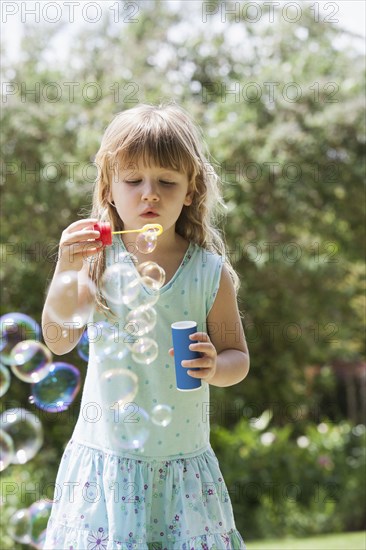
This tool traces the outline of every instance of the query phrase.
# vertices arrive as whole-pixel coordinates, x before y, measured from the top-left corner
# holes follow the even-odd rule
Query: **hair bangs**
[[[185,141],[184,136],[179,134],[179,128],[175,131],[166,124],[163,119],[163,124],[142,124],[128,135],[126,139],[119,148],[117,153],[121,166],[141,162],[146,166],[158,165],[164,168],[186,173],[190,180],[195,176],[199,169],[198,159],[195,161],[194,151],[190,150],[190,144]]]

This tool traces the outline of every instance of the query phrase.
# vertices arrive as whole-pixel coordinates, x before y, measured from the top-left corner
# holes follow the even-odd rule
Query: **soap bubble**
[[[149,437],[150,433],[150,419],[149,414],[135,403],[129,403],[124,406],[124,410],[119,410],[116,414],[115,420],[110,428],[113,445],[121,449],[132,450],[141,450]]]
[[[146,334],[152,330],[155,326],[157,321],[157,314],[154,308],[151,307],[147,309],[143,309],[137,308],[136,310],[130,311],[126,318],[126,322],[125,329],[129,334],[137,336],[142,336]]]
[[[155,262],[151,261],[147,261],[140,264],[137,268],[140,275],[144,278],[144,282],[145,286],[148,286],[154,290],[158,290],[164,285],[166,274],[162,267]]]
[[[157,243],[157,231],[152,228],[138,234],[136,238],[136,246],[139,252],[146,254],[153,252],[155,250]]]
[[[55,275],[52,282],[52,308],[50,304],[51,315],[59,324],[63,325],[67,323],[73,323],[75,328],[82,328],[87,322],[91,313],[91,305],[94,301],[96,294],[96,287],[93,281],[89,278],[83,282],[84,291],[88,293],[89,299],[83,300],[82,304],[78,303],[78,284],[79,286],[78,272],[74,270],[70,270]]]
[[[6,393],[9,388],[11,380],[11,376],[9,370],[4,365],[0,364],[0,397],[1,397]]]
[[[52,503],[44,499],[38,501],[33,503],[29,508],[30,528],[29,535],[30,533],[30,544],[36,548],[40,550],[43,548],[46,532],[48,520],[50,516],[52,507]]]
[[[4,431],[12,438],[14,447],[14,453],[11,462],[15,464],[24,464],[34,457],[41,447],[43,443],[43,430],[41,422],[33,413],[22,408],[5,410],[0,417],[0,422]]]
[[[5,430],[0,429],[0,472],[4,470],[12,461],[14,453],[14,446],[13,441],[9,434],[4,431]]]
[[[104,400],[107,409],[117,411],[121,409],[126,403],[130,403],[136,395],[138,390],[138,378],[136,374],[127,369],[114,367],[104,372],[103,373],[100,378],[100,384],[102,395],[104,395]]]
[[[34,383],[38,382],[47,376],[52,360],[52,355],[49,349],[42,343],[32,340],[27,340],[18,343],[11,351],[11,357],[12,363],[11,368],[14,375],[24,382]]]
[[[172,419],[172,411],[171,407],[167,405],[160,404],[155,406],[152,410],[151,415],[151,419],[153,423],[159,426],[165,427],[169,425]]]
[[[9,523],[9,534],[13,540],[23,544],[30,544],[31,541],[30,536],[30,516],[29,509],[24,508],[16,511],[10,518]]]
[[[132,352],[132,357],[136,363],[145,364],[149,364],[153,362],[157,358],[158,354],[158,345],[156,341],[151,338],[147,337],[142,337],[134,344],[130,348]]]
[[[107,334],[103,339],[103,344],[98,348],[97,355],[98,361],[103,361],[106,359],[112,359],[121,360],[129,354],[129,350],[126,344],[128,343],[125,340],[127,334],[118,332],[118,335],[112,334]]]
[[[87,362],[88,362],[89,358],[89,342],[88,333],[86,329],[77,345],[77,352],[80,357]]]
[[[105,321],[98,321],[100,322],[90,324],[88,327],[88,336],[90,343],[94,344],[94,351],[99,362],[102,362],[107,359],[110,360],[122,360],[129,352],[127,345],[130,340],[131,342],[131,336],[119,328],[119,323],[111,324]]]
[[[32,389],[31,402],[40,408],[52,413],[66,410],[75,398],[80,388],[80,372],[76,367],[70,364],[62,362],[56,362],[51,364],[49,373],[45,378],[36,384],[32,384]]]
[[[123,263],[116,263],[106,268],[102,278],[102,290],[105,297],[111,304],[120,305],[130,303],[136,296],[138,292],[138,288],[133,284],[137,277],[136,271],[131,265],[121,262]]]
[[[0,319],[1,333],[1,347],[0,358],[1,362],[7,365],[11,365],[12,359],[10,353],[13,347],[20,342],[28,339],[40,341],[41,330],[39,324],[27,315],[14,312],[3,315]]]
[[[155,293],[149,294],[144,288],[144,286],[151,287],[151,279],[148,277],[141,277],[129,285],[134,287],[134,298],[126,304],[129,310],[134,310],[138,308],[142,310],[151,308],[159,299],[159,293]]]

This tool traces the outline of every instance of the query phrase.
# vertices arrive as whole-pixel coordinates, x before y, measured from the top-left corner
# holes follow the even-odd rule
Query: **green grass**
[[[343,533],[331,535],[325,535],[299,539],[286,539],[268,540],[248,542],[246,544],[248,550],[366,550],[366,532],[357,532],[355,533]]]

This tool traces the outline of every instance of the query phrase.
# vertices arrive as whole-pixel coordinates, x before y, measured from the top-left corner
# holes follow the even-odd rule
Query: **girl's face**
[[[184,206],[189,206],[192,202],[193,193],[188,190],[189,182],[186,174],[155,165],[147,166],[140,162],[122,166],[117,177],[113,178],[110,200],[114,201],[117,211],[126,229],[137,229],[148,223],[159,223],[163,228],[165,233],[170,229],[175,232],[175,224]]]

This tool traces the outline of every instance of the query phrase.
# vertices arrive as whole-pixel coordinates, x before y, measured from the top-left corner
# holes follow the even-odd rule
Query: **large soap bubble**
[[[106,360],[122,360],[129,352],[127,345],[131,338],[131,337],[125,330],[121,329],[120,323],[112,324],[106,321],[102,321],[90,324],[88,327],[88,338],[91,343],[95,344],[95,353],[98,361],[102,362]]]
[[[4,431],[5,430],[0,429],[0,472],[4,470],[12,461],[14,453],[14,446],[13,441],[9,434]]]
[[[9,534],[12,539],[22,544],[30,544],[31,540],[30,535],[30,514],[29,509],[24,508],[18,510],[10,517],[8,529]]]
[[[41,422],[33,413],[22,408],[14,409],[5,410],[0,417],[0,422],[4,431],[10,436],[13,441],[14,449],[14,453],[11,462],[15,464],[24,464],[34,457],[41,447],[43,443],[43,430]]]
[[[29,529],[30,539],[30,544],[37,549],[42,550],[45,540],[47,526],[48,520],[50,516],[52,507],[52,502],[43,499],[33,503],[29,508],[30,530]]]
[[[126,322],[125,329],[129,334],[137,336],[142,336],[153,330],[156,324],[157,320],[157,314],[154,308],[151,307],[147,309],[142,309],[138,308],[132,311],[130,311],[126,318]]]
[[[143,447],[150,435],[150,419],[149,414],[135,403],[130,403],[125,405],[124,410],[118,410],[118,416],[110,427],[113,445],[120,449],[133,450],[142,450]]]
[[[56,362],[51,364],[49,373],[45,378],[36,384],[32,384],[32,393],[30,401],[40,408],[49,412],[60,412],[66,410],[75,398],[80,388],[80,372],[76,367],[70,364],[62,362]]]
[[[127,334],[118,332],[117,336],[111,333],[105,335],[105,338],[103,338],[103,346],[98,349],[98,354],[97,356],[99,361],[103,361],[105,359],[115,359],[120,360],[128,355],[129,351],[124,340]]]
[[[0,364],[0,397],[1,397],[6,393],[9,388],[11,381],[11,376],[9,370],[4,365]]]
[[[158,345],[156,341],[149,337],[140,337],[138,341],[130,346],[132,357],[136,363],[145,364],[149,364],[153,362],[157,358],[158,354]]]
[[[30,339],[40,341],[41,331],[39,324],[27,315],[20,313],[14,312],[3,315],[0,319],[1,337],[1,346],[0,359],[3,364],[7,365],[11,365],[12,361],[11,355],[11,351],[15,345],[22,341]]]
[[[83,283],[84,287],[84,291],[88,293],[90,300],[84,300],[81,305],[78,301],[78,287],[79,285],[78,272],[74,270],[70,270],[55,275],[52,284],[52,290],[53,296],[51,309],[53,318],[61,325],[70,326],[71,322],[75,328],[82,328],[86,323],[90,316],[96,293],[96,287],[93,281],[89,278]]]
[[[32,383],[36,383],[46,377],[49,372],[50,366],[52,362],[52,355],[49,349],[42,343],[32,340],[27,340],[18,343],[11,351],[11,357],[12,363],[11,368],[14,375],[24,382]]]
[[[136,281],[137,277],[136,271],[132,265],[124,262],[118,262],[106,268],[102,278],[102,290],[103,294],[112,307],[116,305],[128,304],[134,300],[138,293],[138,288],[133,283]]]
[[[100,380],[101,391],[104,398],[105,407],[109,410],[117,411],[117,416],[118,418],[118,412],[123,408],[125,404],[132,402],[138,391],[138,376],[130,370],[122,368],[114,367],[102,373]],[[114,413],[114,418],[117,417]]]
[[[160,265],[155,262],[151,261],[147,261],[138,265],[138,271],[140,275],[144,278],[144,282],[145,286],[148,286],[154,290],[160,289],[164,284],[166,275],[164,269]]]
[[[151,279],[148,277],[140,277],[130,284],[128,290],[133,297],[128,303],[126,303],[128,309],[133,310],[138,308],[141,310],[150,308],[158,301],[159,297],[159,293],[147,293],[143,286],[151,288]]]

